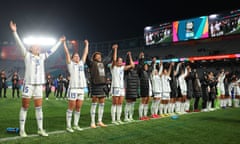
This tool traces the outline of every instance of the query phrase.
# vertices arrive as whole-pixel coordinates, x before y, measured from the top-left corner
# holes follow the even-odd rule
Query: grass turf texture
[[[240,116],[239,118],[240,108],[233,108],[221,109],[216,111],[195,113],[180,115],[178,119],[174,120],[168,117],[146,121],[138,121],[121,125],[111,125],[111,118],[110,114],[111,104],[111,100],[106,100],[104,112],[103,122],[110,125],[105,128],[99,128],[93,129],[89,128],[90,122],[90,111],[91,101],[86,99],[85,100],[82,109],[79,124],[84,130],[80,132],[69,133],[65,131],[66,125],[65,117],[67,106],[67,100],[56,100],[52,93],[48,101],[43,100],[44,127],[49,134],[49,137],[41,137],[37,135],[37,123],[35,117],[35,112],[32,100],[27,116],[26,126],[26,131],[29,137],[25,138],[21,138],[15,133],[6,133],[6,127],[19,127],[19,114],[21,103],[21,98],[14,98],[10,97],[11,90],[8,90],[8,98],[0,98],[0,143],[9,144],[21,143],[24,144],[28,143],[35,144],[43,143],[48,144],[61,144],[69,143],[67,144],[80,143],[96,143],[100,144],[113,143],[117,144],[124,143],[138,144],[145,143],[154,143],[183,144],[190,143],[188,144],[225,143],[232,144],[239,143]],[[138,108],[139,98],[135,106],[135,119],[138,119]],[[124,115],[122,112],[122,120]]]

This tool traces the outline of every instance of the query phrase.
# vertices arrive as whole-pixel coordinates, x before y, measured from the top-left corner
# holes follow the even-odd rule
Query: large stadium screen
[[[229,12],[225,12],[217,14],[212,14],[208,16],[209,20],[209,36],[211,37],[215,37],[232,34],[239,34],[240,32],[240,9],[236,10],[234,10]]]
[[[144,28],[144,33],[145,43],[146,45],[150,45],[162,43],[172,42],[172,24],[170,23],[163,23],[163,24],[152,26],[148,26]]]
[[[173,42],[184,41],[193,39],[197,39],[208,38],[208,17],[206,16],[203,16],[199,17],[185,20],[175,21],[173,23],[173,27],[172,25],[173,31],[172,29],[173,35]]]

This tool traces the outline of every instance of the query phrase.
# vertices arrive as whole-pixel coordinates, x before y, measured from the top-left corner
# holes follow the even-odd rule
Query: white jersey
[[[169,92],[170,94],[171,90],[170,83],[171,78],[170,77],[166,75],[162,75],[161,77],[162,81],[162,89],[164,93]]]
[[[113,66],[112,68],[111,66],[112,81],[111,86],[117,88],[124,88],[124,66],[116,67],[118,66]]]
[[[225,74],[220,74],[218,78],[218,82],[217,87],[222,88],[224,88],[224,84]]]
[[[178,82],[180,89],[182,92],[186,92],[187,90],[187,86],[185,78],[187,74],[187,70],[185,68],[185,73],[180,75],[178,78]]]
[[[28,51],[27,51],[19,37],[17,33],[18,32],[13,32],[14,38],[15,38],[17,43],[20,48],[23,55],[24,55],[25,67],[25,75],[24,82],[27,84],[44,84],[46,83],[45,76],[44,62],[46,58],[52,54],[52,53],[56,51],[56,49],[60,46],[61,42],[60,40],[54,47],[53,47],[45,53],[43,53],[38,55],[34,55]]]
[[[153,75],[152,78],[152,85],[153,93],[162,93],[162,81],[160,75]]]
[[[25,83],[28,84],[44,84],[46,82],[45,79],[45,75],[44,62],[47,57],[45,54],[41,54],[38,56],[36,56],[30,53],[31,52],[26,52],[25,59],[24,58],[25,62]]]
[[[67,64],[70,75],[70,79],[69,86],[72,88],[83,88],[87,87],[87,83],[85,75],[84,67],[84,63],[82,60],[78,63],[76,63],[72,61],[69,62],[71,63]]]

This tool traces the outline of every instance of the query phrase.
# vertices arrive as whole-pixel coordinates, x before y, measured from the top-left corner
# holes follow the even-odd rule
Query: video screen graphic
[[[212,37],[216,37],[225,35],[236,34],[240,33],[240,9],[236,10],[234,10],[229,12],[225,12],[217,14],[212,14],[208,16],[209,22],[209,36]]]
[[[173,42],[184,41],[193,39],[197,39],[208,38],[208,17],[206,16],[201,16],[201,17],[184,20],[176,21],[174,21],[172,26],[173,38]]]
[[[144,32],[145,44],[149,46],[150,45],[158,44],[161,43],[165,43],[172,42],[172,24],[170,23],[164,23],[159,25],[153,26],[148,26],[144,28]]]

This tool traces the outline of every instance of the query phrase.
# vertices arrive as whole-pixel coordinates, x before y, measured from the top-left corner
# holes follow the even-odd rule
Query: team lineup
[[[79,125],[81,110],[84,100],[84,88],[88,87],[84,68],[85,63],[89,67],[91,96],[92,101],[90,111],[91,118],[90,127],[95,129],[97,126],[104,127],[108,127],[103,121],[104,107],[107,85],[107,72],[108,64],[112,63],[110,67],[111,77],[111,88],[110,92],[112,96],[111,116],[112,120],[112,124],[120,125],[123,121],[128,122],[134,121],[133,117],[134,113],[134,106],[137,98],[141,98],[138,109],[139,113],[139,120],[148,120],[149,103],[152,102],[150,108],[151,118],[158,118],[171,115],[174,113],[182,114],[190,112],[190,99],[194,98],[193,108],[195,112],[200,112],[199,105],[200,98],[202,98],[202,106],[201,111],[210,111],[215,110],[217,95],[219,95],[220,104],[220,108],[225,108],[233,105],[238,108],[240,96],[239,80],[236,75],[231,75],[231,80],[227,82],[225,77],[230,74],[223,69],[216,75],[212,72],[205,73],[201,79],[197,70],[182,62],[178,63],[156,63],[156,57],[153,57],[151,65],[144,63],[145,59],[143,52],[140,52],[138,59],[138,65],[134,64],[131,52],[127,52],[126,64],[123,64],[123,59],[117,55],[119,47],[116,43],[112,45],[113,54],[111,58],[106,60],[102,58],[101,52],[95,52],[90,59],[88,55],[89,47],[88,39],[84,41],[85,46],[82,55],[76,52],[70,55],[66,42],[66,37],[62,36],[56,44],[51,49],[44,53],[40,53],[41,48],[37,45],[32,45],[29,49],[24,46],[17,32],[17,26],[12,20],[9,25],[17,44],[24,58],[25,68],[24,84],[22,94],[22,105],[20,109],[19,120],[20,129],[19,134],[22,138],[28,136],[25,130],[25,124],[30,101],[33,97],[38,128],[37,133],[41,136],[49,136],[43,127],[43,113],[42,109],[43,97],[43,86],[46,82],[44,63],[46,59],[50,56],[63,44],[66,59],[66,63],[70,78],[69,84],[66,95],[68,100],[68,107],[66,111],[66,131],[71,132],[84,130]],[[126,102],[124,109],[124,121],[121,120],[124,98]]]

